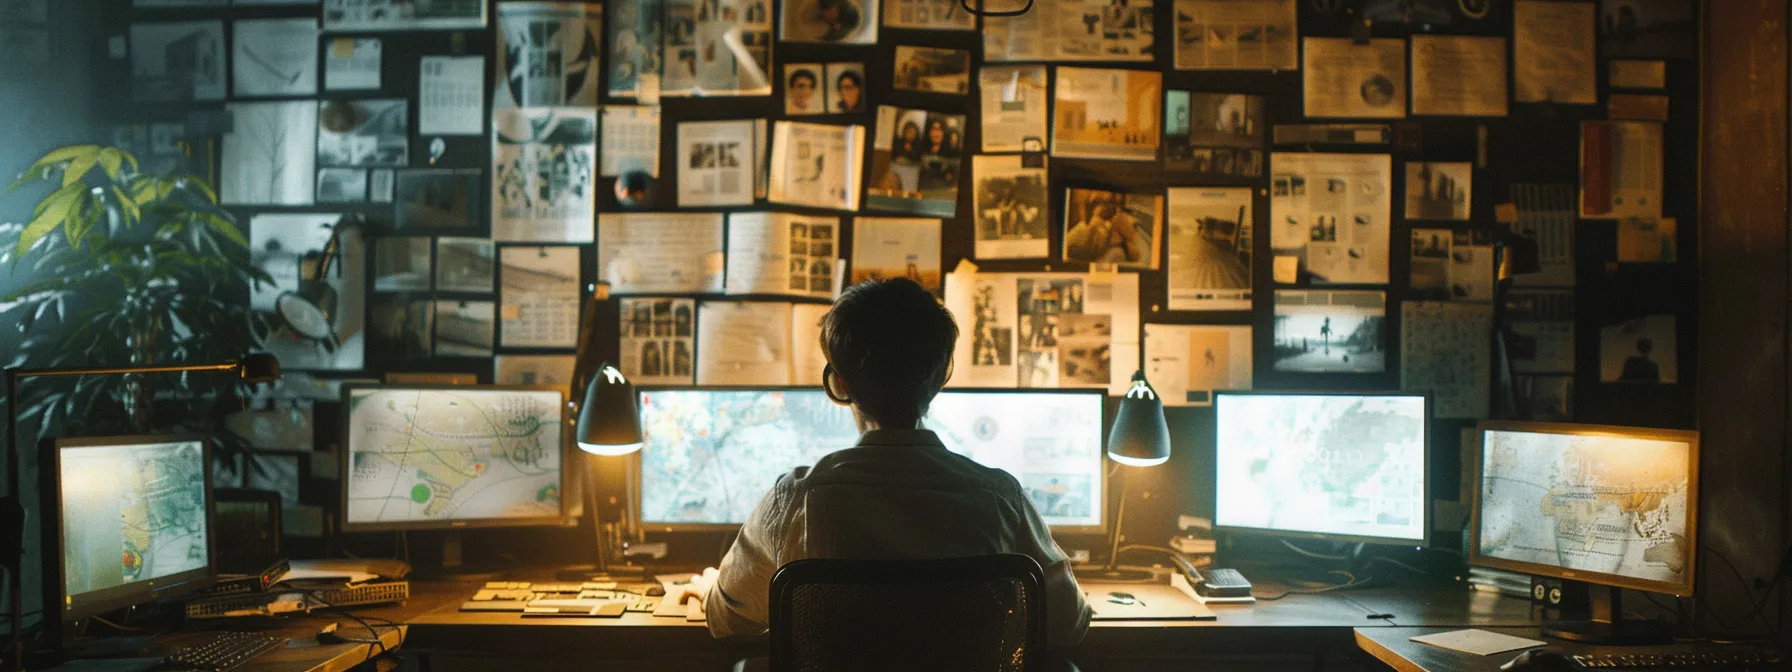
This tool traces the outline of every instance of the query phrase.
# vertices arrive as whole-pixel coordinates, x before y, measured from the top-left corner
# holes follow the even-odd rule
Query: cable
[[[1773,583],[1769,585],[1768,590],[1758,597],[1754,588],[1732,561],[1714,548],[1707,546],[1705,550],[1725,564],[1745,590],[1752,605],[1750,614],[1747,615],[1747,620],[1736,626],[1730,625],[1716,615],[1715,609],[1710,611],[1712,619],[1726,630],[1735,631],[1759,621],[1773,629],[1778,629],[1765,615],[1762,610],[1767,600],[1780,581],[1777,575]]]
[[[1279,540],[1281,544],[1300,555],[1315,559],[1330,561],[1347,561],[1351,558],[1341,555],[1330,555],[1314,552],[1300,547],[1289,540]]]
[[[1339,574],[1348,578],[1344,583],[1328,585],[1322,587],[1309,589],[1291,589],[1272,596],[1259,595],[1253,592],[1252,597],[1262,601],[1272,601],[1279,600],[1290,595],[1303,594],[1318,594],[1356,587],[1367,583],[1370,579],[1359,579],[1349,572],[1338,570],[1331,570],[1330,574]]]
[[[1175,557],[1181,555],[1180,552],[1168,547],[1148,544],[1126,544],[1119,547],[1118,552],[1124,552],[1133,550],[1152,551],[1162,553]]]
[[[122,625],[98,616],[88,616],[89,620],[96,622],[122,632],[141,632],[147,630],[142,627]]]

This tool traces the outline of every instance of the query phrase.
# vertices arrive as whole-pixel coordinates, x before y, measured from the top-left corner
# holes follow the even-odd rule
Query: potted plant
[[[272,279],[250,263],[248,241],[207,184],[192,176],[147,174],[132,155],[115,147],[80,145],[54,149],[35,162],[9,187],[9,192],[46,184],[50,192],[39,200],[28,223],[0,225],[0,265],[8,269],[3,282],[12,288],[0,297],[0,324],[15,324],[23,340],[9,366],[38,368],[206,363],[234,359],[255,349],[268,328],[266,320],[248,307],[249,288]],[[152,410],[159,404],[178,420],[161,426],[178,429],[188,421],[211,417],[223,380],[164,374],[27,380],[20,418],[37,421],[41,434],[57,427],[72,433],[141,432],[152,429]]]

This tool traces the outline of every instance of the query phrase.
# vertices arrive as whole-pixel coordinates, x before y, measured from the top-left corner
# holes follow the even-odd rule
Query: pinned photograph
[[[867,189],[868,208],[952,218],[956,214],[959,177],[961,173],[965,116],[880,105],[877,129],[889,129],[891,135],[875,137],[872,160],[873,181]]]
[[[435,289],[439,292],[489,293],[493,290],[495,260],[495,247],[491,241],[479,238],[459,238],[444,237],[436,239]]]
[[[694,300],[657,298],[635,299],[620,299],[619,349],[621,355],[618,368],[632,381],[642,384],[691,384],[694,380],[694,338],[696,309]]]
[[[616,97],[637,97],[645,81],[658,81],[661,66],[662,30],[662,3],[652,0],[614,0],[605,5],[609,50],[608,59],[609,75],[607,81],[609,95]]]
[[[822,82],[825,71],[823,64],[804,63],[800,64],[785,64],[784,72],[785,113],[789,115],[808,115],[823,114],[829,112],[827,101]]]
[[[1052,155],[1076,158],[1146,161],[1156,160],[1160,139],[1161,105],[1163,101],[1161,73],[1153,71],[1057,67],[1056,103],[1053,107]]]
[[[316,198],[317,203],[332,203],[363,202],[367,200],[368,192],[368,178],[366,170],[355,168],[322,168],[317,171]]]
[[[422,169],[398,171],[396,178],[396,199],[395,230],[404,233],[422,232],[429,233],[470,234],[478,229],[478,218],[482,212],[480,176],[482,172],[475,169]]]
[[[432,356],[434,309],[433,302],[415,295],[397,294],[382,294],[373,296],[369,303],[368,318],[368,347],[393,360],[402,361],[424,359]]]
[[[780,38],[785,41],[849,44],[873,44],[877,42],[877,30],[879,11],[878,0],[790,0],[782,8],[782,29]]]
[[[1470,211],[1471,197],[1472,164],[1467,162],[1407,162],[1406,167],[1406,193],[1405,218],[1411,220],[1468,220]]]
[[[598,102],[597,87],[601,47],[601,6],[596,4],[537,2],[497,2],[500,43],[497,48],[499,93],[493,98],[496,106],[541,107],[568,105],[593,106]]]
[[[132,85],[135,100],[142,102],[218,101],[224,99],[226,58],[222,21],[193,21],[189,22],[139,23],[131,25],[130,44]]]
[[[1034,168],[1026,167],[1020,156],[977,155],[971,158],[974,189],[975,239],[975,259],[1048,258],[1050,253],[1047,216],[1049,211],[1047,170],[1044,165]]]
[[[1251,188],[1245,187],[1192,187],[1168,189],[1168,306],[1170,310],[1251,310],[1252,264],[1255,235]]]
[[[427,237],[385,237],[374,240],[374,290],[380,292],[424,292],[430,289],[432,273],[431,264],[431,253],[432,239]]]
[[[1106,386],[1111,378],[1111,355],[1112,321],[1109,315],[1074,314],[1060,314],[1058,324],[1060,383],[1078,386]]]
[[[979,69],[979,87],[982,123],[979,129],[983,152],[1038,152],[1044,148],[1048,130],[1047,110],[1051,102],[1047,94],[1047,73],[1044,65],[1020,65],[1016,66],[986,66]]]
[[[1653,315],[1638,318],[1603,327],[1600,332],[1601,381],[1609,383],[1678,384],[1677,319],[1671,315]]]
[[[1206,93],[1171,90],[1165,94],[1165,167],[1170,170],[1222,176],[1261,177],[1266,166],[1263,157],[1265,125],[1264,98],[1259,95]]]
[[[905,90],[963,95],[968,92],[970,53],[963,50],[897,45],[891,86],[898,90]]]
[[[233,23],[234,97],[275,96],[309,96],[317,93],[318,23],[314,18],[241,20]]]
[[[1384,333],[1385,293],[1376,291],[1328,291],[1280,290],[1275,292],[1273,341],[1275,371],[1326,373],[1371,373],[1384,371],[1386,363]]]
[[[495,342],[495,303],[490,301],[434,301],[434,354],[439,357],[491,357]]]
[[[1608,58],[1690,58],[1696,55],[1698,32],[1697,16],[1692,0],[1600,0],[1600,43],[1603,55]]]
[[[826,87],[826,109],[828,113],[843,114],[862,113],[868,110],[865,98],[864,63],[830,63],[825,65],[824,80]]]
[[[502,110],[493,112],[493,158],[491,231],[495,240],[537,242],[592,242],[594,233],[596,153],[596,109],[567,107]]]
[[[1434,301],[1447,300],[1450,295],[1450,273],[1453,232],[1448,229],[1412,229],[1411,234],[1410,288],[1415,299]]]
[[[267,316],[273,327],[262,341],[263,349],[279,358],[283,369],[292,371],[315,370],[358,370],[364,367],[364,329],[368,316],[378,314],[367,310],[366,250],[358,227],[339,227],[339,214],[281,213],[257,215],[249,221],[250,261],[273,279],[273,283],[257,283],[250,291],[250,307]],[[297,104],[312,108],[309,101]]]
[[[1116,265],[1123,269],[1158,269],[1163,229],[1163,199],[1162,195],[1129,193],[1090,189],[1070,188],[1065,195],[1063,257],[1065,261]]]
[[[408,165],[409,130],[408,115],[408,101],[404,99],[322,101],[318,106],[317,164],[322,166],[345,167],[381,166],[402,167]]]
[[[318,126],[318,107],[312,100],[286,102],[232,103],[225,105],[233,120],[233,127],[222,138],[220,200],[225,205],[311,205],[315,199],[316,161],[315,139]]]

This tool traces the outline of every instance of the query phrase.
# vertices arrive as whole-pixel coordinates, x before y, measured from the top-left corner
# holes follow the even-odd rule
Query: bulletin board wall
[[[1255,389],[1389,390],[1399,388],[1401,302],[1412,300],[1410,231],[1414,228],[1504,229],[1501,205],[1512,202],[1514,184],[1579,185],[1581,122],[1607,119],[1609,57],[1597,58],[1598,103],[1583,105],[1511,102],[1505,117],[1408,117],[1396,120],[1308,119],[1304,114],[1300,71],[1177,70],[1172,53],[1178,30],[1171,2],[1159,0],[1152,14],[1156,42],[1151,63],[1050,62],[1055,65],[1161,71],[1163,89],[1264,95],[1266,124],[1366,123],[1391,126],[1392,143],[1355,146],[1308,144],[1263,146],[1264,151],[1390,154],[1394,170],[1388,284],[1315,286],[1274,283],[1269,225],[1272,159],[1262,178],[1216,177],[1166,170],[1162,159],[1134,162],[1050,157],[1048,215],[1052,260],[976,260],[971,180],[961,179],[956,216],[944,219],[941,266],[947,272],[970,258],[985,272],[1087,271],[1089,264],[1062,261],[1064,190],[1079,187],[1153,191],[1182,186],[1249,186],[1255,191],[1251,310],[1209,312],[1169,311],[1165,269],[1139,271],[1140,321],[1149,324],[1251,325]],[[1618,263],[1616,224],[1610,220],[1579,220],[1573,227],[1573,351],[1571,419],[1578,422],[1665,427],[1693,427],[1697,307],[1699,62],[1689,54],[1645,59],[1665,62],[1665,89],[1642,92],[1667,97],[1661,215],[1677,218],[1677,262]],[[981,143],[976,68],[983,64],[981,32],[884,28],[874,45],[774,43],[771,96],[662,99],[660,176],[649,205],[626,209],[643,212],[772,210],[839,217],[840,212],[760,203],[750,208],[678,208],[675,186],[680,176],[676,126],[688,121],[758,119],[854,123],[875,129],[878,104],[967,115],[963,176]],[[1387,292],[1383,349],[1389,362],[1382,373],[1307,373],[1280,371],[1273,365],[1276,288],[1366,289]],[[410,102],[409,167],[481,169],[481,187],[489,198],[492,163],[490,115],[482,136],[440,136],[444,150],[431,159],[434,137],[416,134],[421,56],[485,55],[487,106],[496,81],[496,10],[484,30],[320,34],[323,50],[339,37],[375,37],[382,41],[381,86],[375,91],[320,92],[315,98],[402,98]],[[232,168],[217,163],[215,136],[229,124],[221,103],[132,103],[130,62],[117,47],[134,22],[223,19],[227,38],[236,19],[317,16],[317,5],[162,9],[133,8],[130,0],[106,0],[105,36],[92,47],[111,64],[99,115],[108,124],[184,123],[198,163],[215,175]],[[1297,0],[1299,37],[1408,38],[1415,35],[1488,35],[1513,39],[1513,3],[1507,0],[1421,2],[1451,18],[1435,22],[1360,19],[1383,4],[1374,0]],[[1209,407],[1169,408],[1174,447],[1173,461],[1151,478],[1159,495],[1143,498],[1130,535],[1162,539],[1176,513],[1211,515],[1213,413]],[[1650,315],[1673,315],[1679,379],[1671,384],[1601,383],[1601,328]],[[783,63],[864,62],[866,113],[795,118],[784,115]],[[1467,221],[1416,224],[1402,217],[1404,163],[1415,161],[1472,162],[1473,186]],[[930,46],[969,50],[972,64],[968,96],[893,90],[897,46]],[[371,378],[406,372],[470,374],[483,384],[494,381],[491,357],[412,356],[369,348],[361,369],[316,372],[320,378]],[[1450,500],[1462,485],[1461,431],[1474,420],[1435,421],[1430,442],[1432,494]],[[370,241],[393,234],[393,206],[385,203],[334,203],[306,206],[233,208],[242,223],[266,213],[357,213]],[[597,301],[595,355],[617,361],[618,303],[612,299]],[[581,286],[588,290],[600,279],[592,244],[581,245]],[[624,210],[613,195],[613,179],[599,178],[595,191],[599,213]],[[495,293],[415,292],[419,300],[496,301]],[[495,354],[572,354],[570,349],[506,348],[499,344]],[[842,257],[854,248],[851,218],[840,226]],[[337,442],[320,427],[319,448]],[[469,235],[490,232],[482,218]],[[603,98],[605,104],[634,104],[634,100]],[[1698,38],[1694,26],[1685,26],[1693,46]]]

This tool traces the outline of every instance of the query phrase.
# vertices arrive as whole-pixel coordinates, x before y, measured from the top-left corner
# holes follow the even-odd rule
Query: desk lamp
[[[576,424],[576,444],[584,452],[597,456],[625,456],[638,452],[644,443],[640,420],[640,413],[634,387],[619,370],[605,363],[587,386]],[[612,526],[608,531],[598,517],[596,462],[592,459],[585,472],[586,505],[592,518],[598,544],[597,567],[598,572],[608,572],[621,556],[623,532]],[[632,470],[625,468],[625,501],[633,499],[634,479]],[[629,526],[627,510],[617,525]]]
[[[246,383],[272,382],[281,375],[278,358],[268,353],[248,354],[239,360],[212,364],[43,369],[25,369],[9,368],[5,370],[8,427],[6,437],[8,468],[8,494],[0,503],[0,554],[7,565],[7,591],[10,601],[10,650],[6,652],[12,670],[22,670],[25,638],[23,632],[22,570],[24,563],[25,514],[21,489],[22,455],[18,445],[19,393],[19,384],[23,379],[42,377],[74,377],[94,375],[115,375],[233,371]]]
[[[1170,458],[1171,442],[1161,400],[1149,384],[1142,371],[1135,371],[1129,391],[1120,401],[1107,442],[1107,457],[1117,464],[1110,472],[1110,477],[1117,477],[1120,466],[1144,468],[1162,464]],[[1149,574],[1118,569],[1118,563],[1127,495],[1127,478],[1118,478],[1122,485],[1111,536],[1107,565],[1099,572],[1086,573],[1083,577],[1111,580],[1140,580],[1149,578]]]

